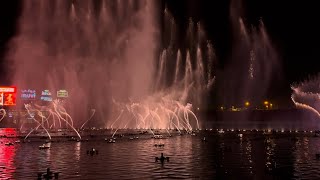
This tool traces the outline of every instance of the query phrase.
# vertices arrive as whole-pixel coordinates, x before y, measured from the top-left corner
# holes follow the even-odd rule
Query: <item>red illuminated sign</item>
[[[16,105],[16,87],[0,87],[0,106],[11,106]]]

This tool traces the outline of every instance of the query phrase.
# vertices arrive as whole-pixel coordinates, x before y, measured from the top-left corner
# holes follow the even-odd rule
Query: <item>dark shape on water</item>
[[[317,153],[316,155],[316,159],[319,160],[320,158],[320,153]]]
[[[164,144],[157,144],[153,145],[156,147],[164,147]]]
[[[14,144],[11,142],[9,142],[4,144],[7,146],[10,146]]]
[[[59,173],[61,172],[56,172],[50,171],[50,167],[49,169],[48,167],[46,173],[38,173],[38,175],[37,180],[41,180],[43,179],[47,180],[51,179],[55,178],[53,179],[58,179],[59,177]]]
[[[160,157],[155,157],[155,162],[158,162],[159,159],[161,163],[164,163],[165,159],[168,163],[169,161],[169,157],[164,157],[163,154],[162,152]]]
[[[89,155],[89,153],[92,157],[95,153],[97,155],[98,154],[98,150],[97,150],[93,148],[91,150],[87,150],[87,154]]]
[[[207,141],[206,137],[203,137],[202,141],[204,142],[208,142]]]

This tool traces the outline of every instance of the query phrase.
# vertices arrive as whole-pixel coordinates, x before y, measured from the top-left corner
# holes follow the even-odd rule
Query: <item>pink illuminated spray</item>
[[[320,75],[318,75],[314,77],[295,85],[292,85],[291,88],[293,91],[291,98],[294,103],[297,107],[303,108],[309,110],[314,113],[320,118]]]
[[[212,44],[205,39],[205,34],[200,24],[195,25],[190,18],[187,38],[188,49],[181,49],[174,47],[176,32],[174,20],[166,8],[165,12],[166,26],[170,25],[169,42],[159,55],[159,26],[156,17],[155,2],[146,0],[136,1],[92,1],[88,0],[78,1],[59,0],[55,1],[43,1],[31,0],[23,2],[23,9],[18,24],[18,33],[9,43],[10,50],[6,59],[13,73],[12,83],[22,88],[47,89],[66,89],[69,93],[67,104],[53,102],[39,109],[40,105],[25,105],[28,111],[37,111],[47,110],[47,114],[36,113],[34,120],[37,124],[37,128],[45,129],[58,127],[65,123],[79,135],[74,127],[84,127],[89,120],[107,128],[172,128],[192,130],[200,127],[201,122],[193,111],[194,107],[200,107],[204,100],[214,81],[213,63],[215,56]],[[170,69],[170,63],[174,63],[174,70]]]

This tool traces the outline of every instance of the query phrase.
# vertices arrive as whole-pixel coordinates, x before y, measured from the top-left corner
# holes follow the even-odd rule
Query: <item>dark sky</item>
[[[290,92],[289,84],[306,79],[311,74],[317,74],[320,70],[318,66],[320,47],[319,9],[318,11],[317,1],[290,1],[268,0],[243,0],[243,9],[242,13],[247,24],[257,25],[261,17],[266,27],[269,36],[280,56],[283,70],[285,89],[279,92],[278,96],[289,96]],[[232,34],[230,18],[230,1],[226,0],[167,0],[162,3],[167,6],[181,27],[185,26],[190,16],[196,21],[201,21],[204,26],[209,38],[213,43],[217,51],[219,62],[219,67],[222,69],[227,62],[232,46]],[[6,0],[1,2],[0,11],[0,57],[2,59],[6,51],[6,44],[10,38],[14,35],[17,17],[20,9],[18,0]],[[1,77],[5,71],[2,65],[3,61],[0,61]]]
[[[305,79],[307,75],[317,73],[320,69],[317,63],[319,59],[320,41],[320,23],[319,19],[320,15],[315,1],[303,1],[296,1],[258,0],[243,0],[244,14],[244,18],[248,24],[257,25],[260,18],[262,18],[271,39],[283,60],[284,74],[289,82],[293,82],[298,80]],[[231,38],[232,34],[230,18],[230,1],[191,0],[181,1],[167,1],[168,6],[175,16],[179,17],[180,21],[187,21],[187,17],[191,16],[197,21],[203,22],[206,30],[216,47],[220,56],[219,61],[223,63],[228,60],[225,58],[230,51],[232,42]]]

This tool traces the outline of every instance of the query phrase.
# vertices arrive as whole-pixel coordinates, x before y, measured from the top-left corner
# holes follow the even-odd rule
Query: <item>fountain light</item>
[[[246,101],[245,104],[246,107],[249,107],[250,105],[249,101]]]
[[[82,138],[81,137],[79,133],[75,128],[73,125],[73,120],[70,115],[66,112],[66,110],[63,106],[63,102],[57,99],[57,100],[52,101],[50,105],[48,106],[40,106],[36,104],[26,104],[24,105],[27,112],[32,119],[33,120],[38,124],[36,128],[32,129],[26,136],[25,139],[35,130],[36,130],[41,127],[48,135],[49,139],[51,139],[51,135],[47,129],[50,129],[51,127],[59,126],[57,125],[55,124],[59,124],[60,129],[62,126],[61,122],[65,122],[78,136],[80,140]],[[42,112],[45,111],[49,112],[47,116]]]
[[[2,108],[1,110],[0,108],[0,116],[1,114],[0,122],[3,120],[6,115],[6,110]]]

